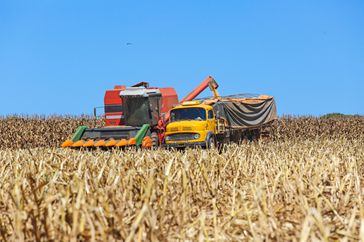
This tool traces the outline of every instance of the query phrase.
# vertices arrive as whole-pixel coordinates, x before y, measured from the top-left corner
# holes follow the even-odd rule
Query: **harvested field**
[[[178,240],[243,241],[252,240],[301,241],[324,240],[357,240],[364,237],[364,177],[364,119],[359,117],[330,119],[288,118],[279,119],[268,137],[256,142],[231,145],[221,154],[214,150],[209,151],[197,149],[180,152],[162,150],[98,151],[73,150],[56,148],[60,139],[65,139],[74,128],[69,126],[87,123],[88,119],[60,121],[54,126],[51,121],[5,119],[1,120],[0,181],[0,240],[106,240],[139,241]],[[41,141],[31,138],[45,131],[52,133]],[[19,138],[11,139],[13,131],[19,131]],[[26,132],[26,127],[33,127],[33,133]]]
[[[13,116],[15,117],[0,118],[0,148],[16,148],[55,147],[60,147],[63,141],[71,137],[78,126],[83,125],[91,127],[101,127],[105,124],[102,119],[94,119],[88,116],[78,117],[69,117],[65,116],[51,117],[29,117]],[[344,137],[348,139],[359,139],[364,136],[364,117],[321,118],[305,117],[283,117],[274,123],[268,134],[268,140],[285,141],[292,139],[310,139],[333,138],[339,138]]]

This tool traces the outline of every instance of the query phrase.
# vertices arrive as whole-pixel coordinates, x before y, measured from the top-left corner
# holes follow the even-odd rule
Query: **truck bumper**
[[[175,148],[179,148],[196,147],[201,147],[205,148],[206,146],[206,142],[193,142],[189,143],[181,143],[169,144],[165,144],[162,146],[168,149]]]

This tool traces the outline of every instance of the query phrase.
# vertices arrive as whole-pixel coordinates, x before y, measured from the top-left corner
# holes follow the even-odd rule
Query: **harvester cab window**
[[[150,112],[151,118],[151,125],[157,125],[160,116],[161,116],[160,112],[161,106],[161,95],[154,95],[149,97]]]
[[[129,126],[141,126],[144,124],[149,124],[151,121],[151,117],[148,115],[144,115],[149,112],[149,102],[148,97],[136,96],[132,97],[124,97],[124,104],[125,120],[125,124]]]
[[[182,109],[176,109],[171,111],[171,122],[181,121],[186,120],[192,120],[199,121],[206,120],[206,110],[202,108],[184,108]]]

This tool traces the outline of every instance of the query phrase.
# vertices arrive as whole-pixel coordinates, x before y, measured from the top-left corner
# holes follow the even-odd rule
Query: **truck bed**
[[[258,128],[266,125],[277,119],[277,112],[274,97],[270,96],[262,95],[261,96],[250,98],[225,98],[223,97],[215,99],[209,99],[204,101],[204,104],[212,105],[216,114],[221,118],[225,119],[227,124],[229,128],[236,129]]]

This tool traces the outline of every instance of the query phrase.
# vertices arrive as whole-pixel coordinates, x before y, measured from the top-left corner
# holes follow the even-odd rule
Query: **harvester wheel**
[[[151,136],[152,142],[152,148],[154,148],[158,147],[159,143],[159,138],[157,133],[156,132],[152,132],[150,138]]]

